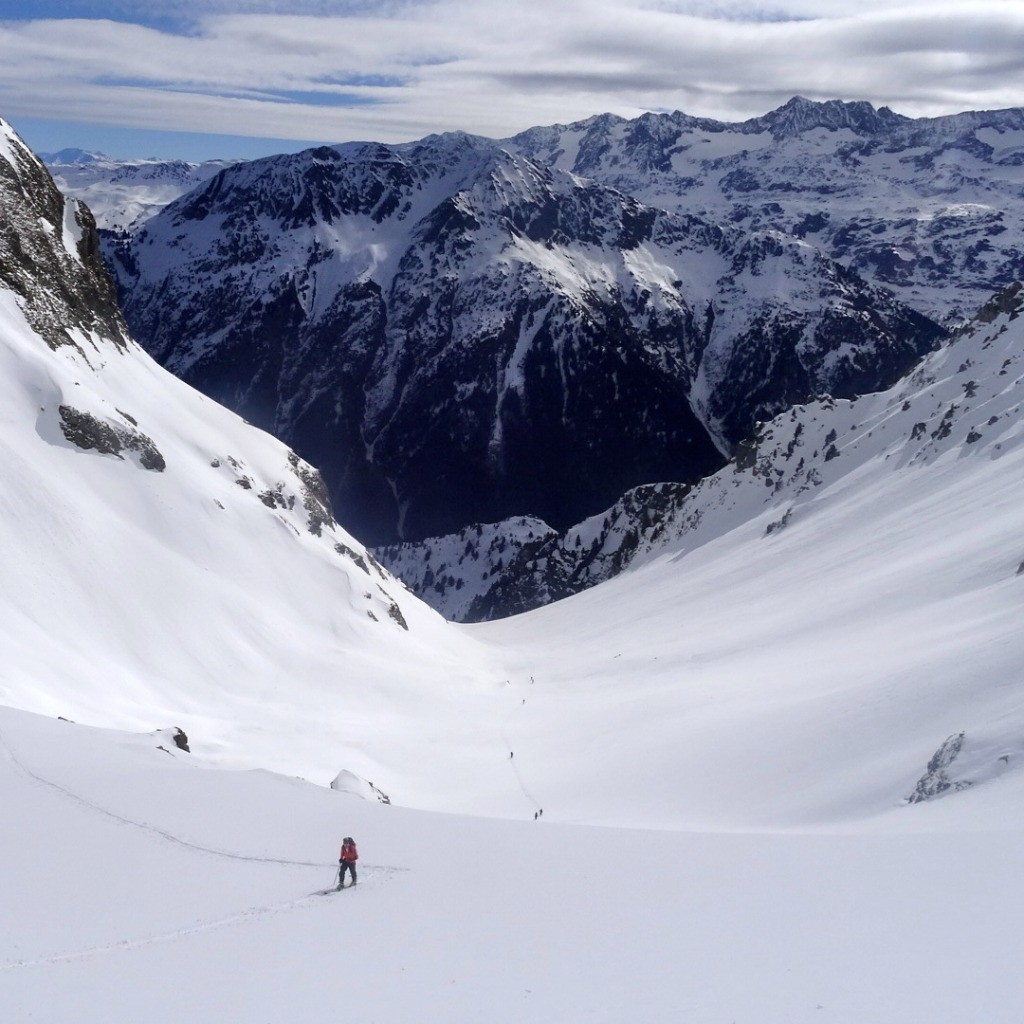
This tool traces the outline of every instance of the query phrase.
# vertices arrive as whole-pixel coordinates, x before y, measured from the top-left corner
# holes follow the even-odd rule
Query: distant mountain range
[[[725,464],[762,420],[823,394],[842,399],[885,388],[976,311],[994,291],[1024,276],[1024,111],[1017,109],[914,119],[865,103],[795,99],[764,116],[732,124],[675,113],[627,119],[606,115],[493,141],[455,133],[401,146],[350,144],[231,166],[115,162],[76,150],[49,155],[68,190],[75,167],[97,195],[139,196],[143,181],[163,182],[169,205],[151,200],[131,218],[110,213],[103,243],[132,329],[159,360],[189,382],[279,436],[320,467],[342,519],[424,598],[453,617],[487,617],[534,606],[602,579],[631,556],[613,542],[591,560],[578,526],[595,516],[632,534]]]
[[[631,121],[608,114],[569,125],[533,129],[509,141],[516,149],[532,158],[614,186],[650,205],[799,239],[871,281],[889,288],[911,307],[946,325],[966,321],[997,290],[1024,276],[1024,240],[1020,211],[1024,198],[1024,109],[1019,108],[910,119],[864,102],[814,102],[796,96],[784,106],[761,117],[732,124],[681,114],[647,114]]]
[[[106,251],[131,328],[158,360],[195,386],[281,437],[320,467],[348,528],[371,543],[416,539],[521,514],[536,515],[560,531],[607,506],[632,486],[666,480],[692,483],[720,467],[757,422],[820,394],[847,397],[885,387],[943,338],[957,260],[944,269],[947,306],[922,313],[858,272],[873,267],[857,241],[852,268],[833,258],[857,232],[812,225],[872,217],[880,236],[904,217],[908,196],[893,204],[891,166],[922,147],[906,119],[859,104],[810,104],[800,99],[763,119],[733,127],[671,114],[626,122],[607,116],[563,128],[537,129],[502,143],[454,133],[402,146],[363,144],[325,147],[230,167],[123,236],[108,236]],[[1003,164],[948,145],[952,127],[928,124],[933,146],[1001,175]],[[902,170],[922,180],[930,175],[913,163]]]
[[[101,153],[73,148],[40,155],[61,190],[87,204],[101,229],[122,230],[153,215],[169,203],[230,165],[231,161],[215,160],[194,163],[178,160],[147,159],[126,161],[116,159]]]

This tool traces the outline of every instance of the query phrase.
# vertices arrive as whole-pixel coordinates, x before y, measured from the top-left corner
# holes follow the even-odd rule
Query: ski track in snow
[[[182,838],[152,825],[130,819],[95,803],[59,784],[37,774],[30,769],[20,760],[0,732],[0,748],[19,773],[37,783],[55,790],[64,796],[95,812],[110,818],[122,824],[155,834],[167,841],[204,854],[222,857],[227,859],[287,866],[325,868],[330,865],[322,862],[297,861],[280,858],[258,857],[209,848]]]
[[[0,963],[0,970],[8,970],[82,960],[112,952],[136,949],[169,942],[231,926],[249,920],[297,908],[316,900],[323,891],[317,891],[296,899],[261,907],[251,907],[237,913],[211,921],[198,923],[189,927],[135,939],[125,939],[95,947],[28,960],[11,961]]]
[[[539,812],[542,807],[541,803],[528,788],[525,783],[514,758],[514,748],[507,735],[506,726],[522,705],[515,706],[507,715],[501,731],[501,736],[505,746],[510,755],[508,759],[511,769],[521,791],[527,800],[532,803],[535,811]],[[512,687],[511,680],[506,680],[506,686]]]
[[[0,971],[80,960],[110,952],[129,950],[167,942],[226,927],[255,918],[299,908],[335,891],[331,889],[319,889],[297,898],[266,906],[251,907],[230,915],[184,928],[135,939],[126,939],[80,950],[26,960],[0,962]],[[146,823],[133,820],[101,806],[55,782],[35,773],[22,762],[0,731],[0,750],[18,773],[35,784],[47,787],[93,812],[125,825],[156,835],[168,842],[203,854],[232,860],[292,867],[308,867],[323,870],[331,865],[324,863],[245,855],[203,846]],[[372,878],[379,874],[387,876],[409,868],[381,865],[363,865],[364,877]]]
[[[217,930],[265,916],[281,913],[314,904],[322,896],[334,894],[335,889],[320,889],[297,898],[265,906],[250,907],[240,912],[180,929],[134,939],[126,939],[80,950],[31,959],[0,962],[0,971],[78,961],[113,952],[137,949],[171,942],[195,935]],[[368,869],[372,878],[378,874],[386,875],[410,869],[382,866],[375,866]],[[264,860],[261,858],[237,858],[239,859]],[[365,886],[367,882],[360,882],[357,888]],[[292,864],[298,862],[271,862]]]

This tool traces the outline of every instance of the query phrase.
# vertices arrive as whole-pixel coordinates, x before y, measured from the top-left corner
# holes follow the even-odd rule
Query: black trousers
[[[357,880],[356,865],[356,861],[346,861],[342,860],[340,864],[339,879],[339,886],[344,884],[346,869],[351,873],[351,884],[356,884]]]

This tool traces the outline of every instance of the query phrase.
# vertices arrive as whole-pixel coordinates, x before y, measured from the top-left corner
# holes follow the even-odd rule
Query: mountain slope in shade
[[[888,384],[942,337],[941,329],[800,241],[776,232],[751,233],[642,204],[618,191],[510,153],[491,141],[450,134],[403,146],[353,145],[329,147],[238,165],[172,205],[108,250],[132,331],[164,366],[288,442],[320,468],[348,526],[369,541],[422,537],[474,521],[530,512],[563,528],[642,482],[669,477],[694,480],[715,469],[756,421],[821,392],[850,395]]]
[[[611,578],[633,562],[641,563],[668,545],[700,546],[740,521],[774,511],[765,535],[784,530],[827,485],[864,471],[884,453],[885,461],[915,466],[953,450],[966,456],[986,447],[986,440],[1008,431],[1011,445],[1020,440],[1015,424],[1020,420],[1021,285],[1014,286],[992,299],[949,346],[930,356],[905,380],[888,391],[849,402],[831,399],[798,408],[759,428],[754,438],[742,444],[732,465],[699,484],[660,483],[633,490],[605,512],[561,533],[539,520],[515,520],[472,528],[419,543],[378,548],[376,554],[418,594],[450,618],[467,621],[499,617],[546,604]]]
[[[585,776],[594,816],[619,793],[640,818],[708,823],[838,820],[871,812],[923,790],[954,800],[1023,764],[1020,663],[1024,663],[1024,559],[1019,502],[1024,475],[1024,319],[1019,286],[988,307],[971,331],[934,355],[891,391],[848,402],[814,403],[767,423],[745,457],[698,486],[653,531],[624,523],[606,534],[609,555],[627,544],[639,550],[628,570],[589,591],[526,614],[475,626],[472,632],[518,652],[511,674],[536,679],[508,731],[525,783],[548,807],[578,797]],[[600,752],[581,775],[554,788],[543,764],[554,745]],[[597,522],[581,526],[584,542],[602,526]]]

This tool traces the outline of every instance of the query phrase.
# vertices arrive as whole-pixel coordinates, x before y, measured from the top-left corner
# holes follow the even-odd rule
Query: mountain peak
[[[777,138],[792,137],[816,128],[825,128],[829,130],[848,128],[859,134],[876,134],[909,120],[905,116],[896,114],[888,107],[875,108],[868,101],[844,101],[837,99],[820,102],[798,95],[793,97],[782,106],[748,123],[770,131]]]
[[[4,210],[4,230],[0,236],[0,290],[6,289],[18,294],[23,314],[33,330],[53,348],[68,344],[76,346],[95,331],[122,349],[127,345],[127,332],[115,300],[114,290],[99,254],[99,242],[93,217],[85,205],[60,193],[47,170],[12,127],[0,120],[0,205]]]
[[[73,147],[62,149],[56,152],[39,154],[41,160],[48,165],[88,164],[109,161],[113,158],[101,153]]]

